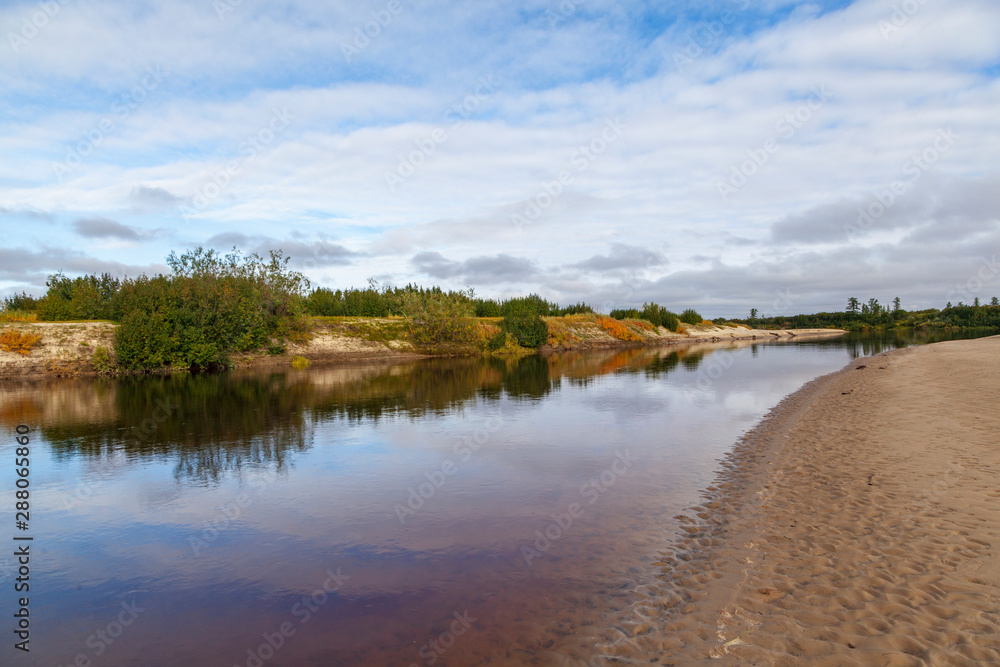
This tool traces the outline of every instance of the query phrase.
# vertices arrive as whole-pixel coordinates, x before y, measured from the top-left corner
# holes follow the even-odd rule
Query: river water
[[[814,377],[840,369],[853,357],[926,341],[903,335],[851,336],[833,339],[579,353],[515,361],[441,360],[282,371],[120,379],[74,379],[0,384],[0,486],[5,512],[0,573],[3,665],[349,665],[599,664],[600,645],[641,586],[657,577],[654,563],[678,528],[674,518],[711,483],[721,456],[776,403]],[[30,427],[30,522],[26,531],[14,528],[16,425]],[[14,649],[20,596],[28,597],[30,654]],[[14,550],[30,544],[30,590],[15,592],[19,572]]]

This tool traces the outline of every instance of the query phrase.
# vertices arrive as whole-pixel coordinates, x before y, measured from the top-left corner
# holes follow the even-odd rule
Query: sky
[[[1000,4],[993,0],[833,0],[808,3],[766,0],[436,2],[432,0],[279,1],[247,0],[61,0],[5,2],[0,9],[0,294],[44,294],[47,275],[109,272],[123,277],[167,272],[166,255],[200,246],[262,253],[279,248],[315,287],[424,284],[503,297],[533,292],[563,304],[584,300],[602,311],[654,301],[677,311],[693,306],[706,317],[791,314],[844,309],[850,296],[921,309],[1000,295]]]

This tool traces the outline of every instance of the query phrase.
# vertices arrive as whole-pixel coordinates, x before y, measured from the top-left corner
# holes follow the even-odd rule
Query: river
[[[0,476],[8,545],[30,545],[30,591],[14,593],[19,565],[11,546],[0,557],[4,665],[352,665],[599,664],[600,645],[611,637],[645,584],[657,578],[656,560],[678,528],[675,516],[698,499],[735,441],[786,395],[818,376],[840,369],[853,358],[928,340],[905,334],[787,342],[689,346],[529,357],[517,361],[444,359],[281,371],[111,379],[69,379],[0,384],[0,421],[3,425]],[[30,427],[30,525],[24,532],[14,529],[16,425]],[[30,654],[13,649],[18,596],[28,597]]]

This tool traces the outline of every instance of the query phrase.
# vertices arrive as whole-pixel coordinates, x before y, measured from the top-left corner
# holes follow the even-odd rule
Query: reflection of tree
[[[215,480],[226,472],[250,464],[265,465],[279,471],[287,465],[290,452],[306,450],[310,439],[305,436],[305,387],[289,384],[283,374],[251,378],[239,378],[229,375],[184,375],[121,379],[115,384],[114,415],[111,422],[62,420],[56,419],[42,426],[56,457],[77,454],[105,458],[113,452],[124,451],[128,458],[155,458],[172,460],[176,463],[175,474],[180,478]]]
[[[312,423],[337,420],[356,422],[449,413],[469,401],[506,396],[514,400],[536,400],[549,394],[563,381],[584,386],[601,375],[614,373],[643,374],[650,379],[662,378],[680,366],[693,371],[715,351],[750,345],[732,344],[565,353],[548,357],[530,356],[519,360],[439,359],[405,363],[312,369],[301,373],[245,371],[219,375],[182,375],[52,383],[34,391],[8,392],[0,406],[13,418],[29,411],[25,406],[43,405],[38,422],[57,457],[84,456],[107,461],[113,458],[171,460],[178,478],[211,482],[245,467],[281,472],[297,453],[312,445]],[[844,338],[808,340],[799,345],[846,347],[852,355],[871,355],[897,347],[955,337],[955,332],[895,330],[878,334],[852,334]]]

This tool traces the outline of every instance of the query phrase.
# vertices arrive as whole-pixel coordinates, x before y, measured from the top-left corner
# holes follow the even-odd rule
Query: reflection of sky
[[[625,553],[648,543],[650,531],[664,534],[674,513],[698,499],[698,491],[710,482],[718,460],[771,406],[809,379],[840,368],[847,360],[843,348],[766,345],[707,355],[698,369],[681,366],[657,377],[622,371],[595,377],[585,384],[562,380],[542,400],[472,398],[449,412],[412,417],[402,412],[377,420],[322,419],[310,425],[306,448],[294,453],[281,473],[250,465],[210,486],[176,477],[170,456],[126,460],[113,454],[106,469],[81,454],[54,459],[35,433],[33,453],[33,532],[38,555],[31,565],[39,587],[34,601],[36,614],[76,627],[96,609],[109,609],[124,596],[135,594],[160,598],[163,605],[184,608],[183,598],[221,608],[242,603],[248,613],[316,588],[317,574],[338,563],[353,574],[349,590],[354,597],[442,595],[458,586],[503,587],[523,575],[518,548],[573,502],[581,502],[580,487],[612,465],[619,450],[637,462],[609,488],[530,574],[542,577],[624,570],[621,561],[605,568],[598,546],[614,542]],[[446,460],[456,469],[403,525],[394,510],[432,476],[441,477]],[[503,419],[467,461],[454,447],[499,417]],[[240,499],[240,515],[215,535],[203,528]],[[52,634],[56,626],[39,624],[38,637],[57,656],[68,650]],[[714,357],[732,360],[710,384],[697,384]],[[0,471],[4,490],[14,486],[9,466]],[[190,540],[210,537],[196,557]],[[633,568],[652,553],[632,553]],[[80,490],[82,496],[70,507],[65,502]]]

